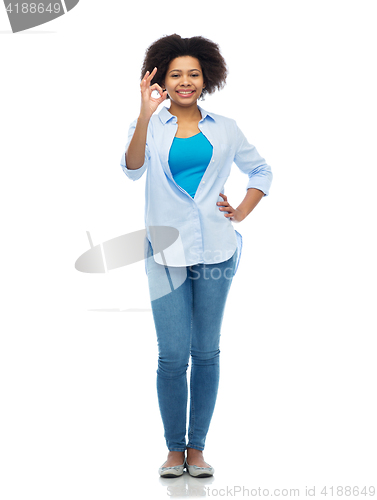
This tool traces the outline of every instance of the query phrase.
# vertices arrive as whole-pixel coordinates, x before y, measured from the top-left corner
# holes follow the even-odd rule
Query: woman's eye
[[[170,76],[173,78],[175,78],[181,76],[177,74],[174,74]],[[193,77],[197,77],[200,75],[198,74],[193,74],[189,76]]]

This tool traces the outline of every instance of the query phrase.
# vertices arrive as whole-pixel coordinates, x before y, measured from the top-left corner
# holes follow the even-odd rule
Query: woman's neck
[[[196,103],[189,107],[178,106],[172,101],[169,110],[169,112],[173,115],[177,117],[178,121],[190,122],[195,121],[200,121],[202,117],[199,109]]]

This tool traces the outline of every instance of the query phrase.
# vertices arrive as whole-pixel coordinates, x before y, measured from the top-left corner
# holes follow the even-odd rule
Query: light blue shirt
[[[268,196],[272,178],[271,168],[259,154],[254,146],[249,143],[233,119],[205,111],[198,105],[202,118],[197,126],[213,146],[212,157],[193,198],[174,181],[168,162],[170,149],[178,128],[177,118],[164,106],[158,114],[152,115],[148,127],[144,163],[139,169],[127,169],[124,152],[121,159],[121,166],[126,176],[135,181],[147,172],[145,191],[145,210],[144,217],[147,237],[149,241],[153,241],[149,231],[149,226],[168,226],[176,228],[179,232],[179,236],[175,243],[166,249],[163,256],[157,252],[153,256],[156,263],[173,267],[190,266],[200,263],[211,264],[222,262],[229,259],[239,249],[236,266],[237,270],[242,250],[242,236],[233,228],[233,224],[224,214],[216,203],[223,200],[219,193],[225,194],[224,185],[230,174],[233,161],[248,178],[246,189],[257,188]],[[129,128],[126,151],[134,133],[137,120],[133,120]]]

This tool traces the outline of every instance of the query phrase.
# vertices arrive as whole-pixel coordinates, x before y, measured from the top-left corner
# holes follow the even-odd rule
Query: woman
[[[215,406],[219,379],[219,351],[220,330],[227,296],[241,256],[242,238],[229,222],[241,222],[268,193],[272,179],[271,169],[253,146],[249,144],[234,120],[203,110],[197,103],[198,99],[225,86],[227,67],[217,44],[203,37],[182,38],[175,34],[160,38],[147,49],[142,70],[141,83],[141,107],[139,117],[130,126],[127,146],[121,162],[123,170],[130,179],[137,180],[147,170],[146,189],[145,222],[147,230],[146,253],[146,265],[152,310],[159,348],[157,383],[158,400],[169,452],[166,462],[158,469],[162,477],[175,477],[183,474],[184,467],[192,476],[205,477],[213,475],[214,469],[204,461],[203,453],[206,437]],[[249,177],[245,198],[237,208],[231,206],[224,192],[224,186],[233,162]],[[179,236],[173,244],[158,248],[153,228],[162,226],[173,228]],[[187,371],[190,355],[191,361],[188,441],[186,444],[186,416],[188,396]],[[160,104],[170,98],[170,107],[163,106],[159,114],[154,114]]]

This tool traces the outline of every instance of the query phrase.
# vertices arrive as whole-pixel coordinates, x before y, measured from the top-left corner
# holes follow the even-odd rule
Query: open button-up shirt
[[[139,169],[128,169],[124,152],[121,159],[121,166],[126,176],[135,181],[147,172],[145,191],[145,224],[148,241],[153,242],[149,229],[150,226],[168,226],[176,228],[179,232],[179,236],[175,243],[165,250],[163,257],[160,252],[153,255],[156,263],[173,267],[188,266],[200,263],[213,264],[229,260],[238,247],[237,270],[242,250],[242,236],[233,228],[233,224],[224,214],[216,203],[223,200],[219,193],[224,193],[224,185],[231,171],[233,161],[240,170],[248,176],[247,188],[258,188],[267,197],[272,180],[271,168],[259,154],[254,146],[249,143],[233,119],[207,112],[198,106],[202,117],[198,125],[199,129],[213,146],[213,155],[193,198],[174,181],[168,162],[170,148],[178,128],[177,119],[164,105],[158,114],[152,115],[148,125],[144,164]],[[130,124],[125,152],[134,134],[137,119]]]

